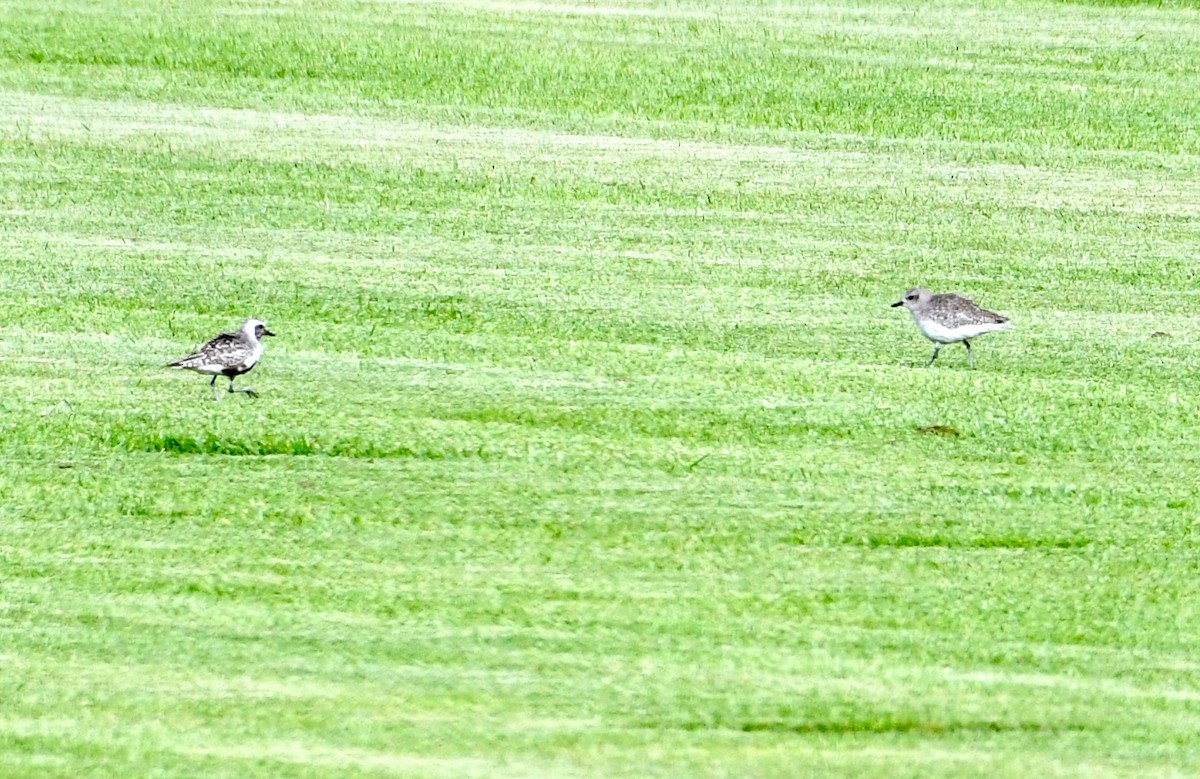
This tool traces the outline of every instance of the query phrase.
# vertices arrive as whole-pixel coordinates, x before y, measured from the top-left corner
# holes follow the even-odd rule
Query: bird
[[[902,299],[892,304],[892,308],[902,306],[908,309],[921,332],[936,345],[927,367],[937,359],[941,346],[961,341],[967,348],[970,368],[974,368],[973,352],[969,340],[991,332],[1011,329],[1012,325],[1007,317],[982,308],[969,299],[953,293],[933,294],[921,287],[908,289]]]
[[[170,368],[190,370],[213,377],[210,383],[215,400],[220,400],[219,392],[215,386],[217,377],[223,375],[229,377],[228,393],[242,392],[251,398],[257,398],[259,394],[250,388],[234,389],[233,384],[236,377],[250,371],[259,361],[263,352],[262,337],[274,335],[261,320],[251,318],[246,320],[238,331],[221,333],[190,354],[165,366]]]

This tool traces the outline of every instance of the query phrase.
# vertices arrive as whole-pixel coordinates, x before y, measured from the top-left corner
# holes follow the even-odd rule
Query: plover
[[[261,320],[251,318],[246,320],[239,331],[220,334],[189,355],[169,364],[169,368],[186,369],[214,377],[210,383],[216,401],[220,399],[215,383],[218,376],[224,375],[229,377],[228,393],[243,392],[253,399],[259,395],[251,388],[234,390],[233,383],[236,377],[250,371],[259,361],[263,352],[262,337],[274,335]]]
[[[942,345],[963,342],[968,351],[970,368],[974,367],[973,354],[969,340],[994,331],[1011,329],[1012,325],[1006,317],[979,307],[972,301],[956,294],[932,294],[927,290],[919,287],[908,290],[900,301],[895,302],[892,307],[903,306],[909,310],[922,333],[936,345],[928,365],[932,365],[936,359]]]

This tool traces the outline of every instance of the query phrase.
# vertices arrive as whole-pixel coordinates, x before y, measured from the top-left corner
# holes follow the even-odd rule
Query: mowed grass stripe
[[[1047,204],[1083,211],[1099,208],[1186,215],[1195,198],[1196,154],[1133,152],[1118,148],[1096,152],[1064,151],[1064,157],[1078,161],[1071,171],[1047,170],[1030,159],[1015,163],[963,159],[995,150],[996,145],[971,141],[886,143],[868,137],[847,139],[800,132],[778,136],[772,144],[743,139],[718,142],[681,138],[636,138],[452,123],[410,123],[364,117],[164,106],[145,102],[121,103],[75,98],[55,98],[9,93],[2,98],[8,110],[37,119],[13,123],[4,135],[14,162],[35,163],[25,155],[36,147],[42,162],[29,173],[43,177],[57,147],[102,153],[109,149],[148,156],[176,155],[185,167],[187,158],[300,163],[311,169],[315,159],[333,174],[337,163],[369,176],[372,167],[400,173],[494,179],[518,189],[518,171],[546,186],[573,183],[584,193],[585,185],[638,183],[659,190],[721,196],[737,191],[749,207],[760,197],[818,182],[833,190],[864,190],[866,181],[876,178],[875,192],[921,183],[942,199],[974,183],[981,203],[1013,209]],[[665,168],[684,175],[665,186],[660,177]],[[714,203],[701,203],[702,212]]]

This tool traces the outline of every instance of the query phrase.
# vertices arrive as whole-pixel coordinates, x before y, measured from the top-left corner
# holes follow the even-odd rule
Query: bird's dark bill
[[[264,329],[262,335],[266,336],[270,336],[274,337],[276,334],[268,330]]]
[[[892,303],[890,307],[898,307],[903,305],[903,300]]]

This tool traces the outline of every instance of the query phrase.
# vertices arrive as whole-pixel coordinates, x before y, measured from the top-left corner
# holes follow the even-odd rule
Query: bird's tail
[[[173,362],[165,365],[166,368],[183,369],[190,368],[201,355],[197,354],[191,354]]]

